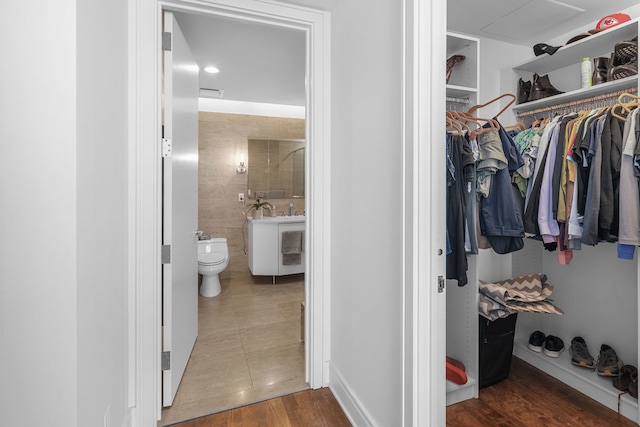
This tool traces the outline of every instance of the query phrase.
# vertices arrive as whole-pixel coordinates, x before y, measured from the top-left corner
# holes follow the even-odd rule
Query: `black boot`
[[[540,79],[537,73],[533,75],[532,85],[528,101],[535,101],[546,97],[547,96],[545,92],[540,83]]]
[[[532,86],[531,81],[526,81],[526,82],[521,78],[520,77],[518,84],[518,89],[517,104],[521,104],[529,101],[529,98]]]
[[[593,58],[594,64],[594,71],[592,77],[592,84],[595,85],[603,83],[607,81],[608,77],[609,62],[609,58],[605,57],[597,57]]]

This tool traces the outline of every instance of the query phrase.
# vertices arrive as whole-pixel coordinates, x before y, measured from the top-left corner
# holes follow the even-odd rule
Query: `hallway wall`
[[[346,2],[336,2],[332,9],[332,67],[331,224],[331,384],[343,383],[357,402],[371,425],[388,426],[402,426],[403,285],[402,210],[403,203],[402,32],[402,2],[353,0]]]
[[[0,403],[3,426],[103,426],[122,426],[127,424],[126,314],[127,206],[126,116],[127,112],[127,1],[72,0],[11,2],[4,5],[0,31],[7,43],[1,82],[3,124],[0,128],[3,150],[3,165],[0,169],[0,227],[0,343],[0,375],[4,389]]]
[[[76,426],[77,371],[76,254],[77,249],[76,232],[76,107],[75,0],[64,0],[53,2],[40,0],[33,2],[12,2],[4,5],[0,28],[3,39],[13,41],[7,44],[3,63],[15,65],[4,67],[1,81],[3,124],[0,128],[3,144],[3,165],[0,169],[0,201],[3,207],[0,211],[0,316],[0,374],[3,384],[0,412],[6,425],[46,425],[54,418],[59,425]],[[38,259],[37,270],[33,264],[34,256]],[[42,64],[47,64],[46,73],[42,72]]]

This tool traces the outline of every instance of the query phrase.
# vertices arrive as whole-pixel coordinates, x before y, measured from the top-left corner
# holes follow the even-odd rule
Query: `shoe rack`
[[[463,386],[447,380],[447,394],[446,401],[447,405],[478,397],[478,320],[477,309],[478,293],[476,284],[478,279],[476,264],[476,256],[468,256],[469,265],[468,272],[469,283],[463,287],[458,287],[456,281],[448,281],[446,286],[447,298],[447,355],[463,363],[467,377],[467,381]],[[447,99],[466,100],[468,102],[447,102],[447,108],[465,111],[478,102],[479,96],[479,39],[461,34],[447,33],[447,58],[456,55],[465,55],[465,60],[455,66],[446,87]]]
[[[640,418],[638,400],[614,388],[611,377],[598,376],[595,371],[572,365],[569,350],[572,337],[583,336],[592,356],[597,360],[602,344],[610,344],[624,364],[638,366],[639,320],[640,252],[631,260],[617,259],[617,243],[601,243],[594,247],[583,245],[581,250],[575,251],[570,265],[559,265],[556,252],[546,252],[540,242],[526,240],[524,249],[512,254],[512,276],[543,272],[554,287],[552,299],[564,312],[563,316],[542,314],[520,313],[517,321],[514,355],[637,423]],[[548,74],[552,85],[565,93],[517,105],[511,109],[515,112],[525,112],[566,103],[621,90],[638,88],[638,75],[582,89],[580,85],[580,61],[584,57],[610,56],[616,43],[638,36],[638,20],[633,20],[563,47],[553,55],[545,54],[513,67],[515,79],[532,80],[533,73]],[[529,350],[527,345],[530,334],[537,330],[560,337],[566,346],[560,357],[554,358]],[[542,113],[545,117],[553,113]]]
[[[633,76],[603,83],[587,88],[581,88],[580,70],[582,58],[609,57],[613,51],[615,44],[625,40],[629,40],[638,35],[638,20],[632,20],[612,28],[590,36],[564,46],[552,55],[544,54],[512,67],[516,77],[516,82],[520,77],[525,81],[533,81],[533,74],[536,73],[541,76],[548,75],[551,82],[554,87],[565,93],[517,105],[511,108],[513,112],[518,113],[579,100],[620,90],[638,87],[638,76]]]

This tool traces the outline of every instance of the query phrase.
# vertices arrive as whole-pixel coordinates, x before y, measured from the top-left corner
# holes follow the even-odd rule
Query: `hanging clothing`
[[[503,156],[507,162],[507,167],[497,170],[492,178],[491,189],[487,197],[480,198],[480,224],[481,232],[487,239],[496,253],[505,254],[519,250],[524,247],[524,228],[521,211],[517,206],[515,195],[517,189],[511,185],[511,174],[524,165],[524,162],[513,142],[501,125],[497,133],[499,138]]]
[[[475,181],[475,159],[471,148],[466,137],[448,134],[446,143],[447,163],[446,173],[447,185],[446,197],[447,203],[447,230],[451,251],[446,257],[446,278],[457,280],[458,286],[465,286],[468,282],[467,274],[468,264],[465,248],[465,235],[467,215],[466,207],[467,199],[467,188]]]
[[[634,163],[634,154],[637,147],[638,138],[639,134],[635,130],[638,123],[637,116],[639,110],[634,110],[630,115],[626,122],[623,134],[624,145],[621,162],[620,179],[619,231],[618,242],[618,257],[622,259],[633,259],[636,246],[640,246],[640,199],[638,177],[635,172]]]

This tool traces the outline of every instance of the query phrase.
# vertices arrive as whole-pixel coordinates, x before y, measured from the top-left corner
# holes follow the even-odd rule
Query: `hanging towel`
[[[282,257],[282,265],[300,265],[302,262],[302,254],[304,238],[304,231],[300,230],[296,231],[284,231],[282,234],[282,243],[281,247]]]

